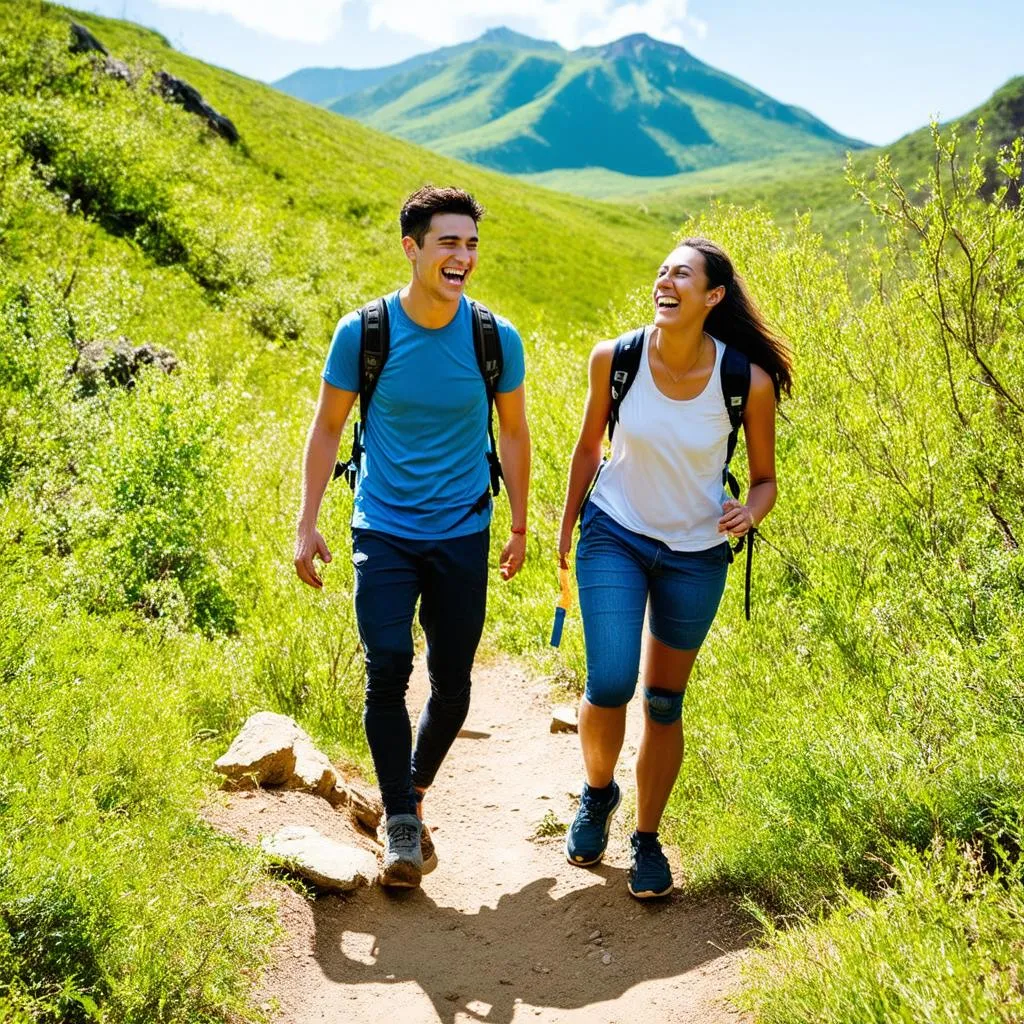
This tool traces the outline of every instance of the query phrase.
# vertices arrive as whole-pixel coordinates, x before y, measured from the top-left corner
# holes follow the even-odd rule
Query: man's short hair
[[[484,210],[474,197],[464,190],[453,187],[439,187],[431,185],[425,185],[410,195],[403,205],[400,215],[402,237],[412,237],[418,246],[422,246],[426,234],[430,227],[432,217],[436,214],[450,213],[467,215],[477,223],[483,218]]]

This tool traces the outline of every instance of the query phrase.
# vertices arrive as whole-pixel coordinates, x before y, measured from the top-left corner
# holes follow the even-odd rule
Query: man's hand
[[[754,528],[753,515],[749,507],[730,497],[723,504],[723,515],[718,522],[718,533],[727,533],[733,537],[739,537],[744,535]]]
[[[332,560],[332,556],[322,536],[315,527],[308,530],[300,530],[296,538],[294,563],[297,574],[303,582],[317,589],[322,589],[323,582],[314,565],[313,557],[318,557],[326,564]]]
[[[512,578],[521,567],[525,559],[526,547],[526,534],[512,533],[501,554],[500,571],[502,579],[506,581]]]

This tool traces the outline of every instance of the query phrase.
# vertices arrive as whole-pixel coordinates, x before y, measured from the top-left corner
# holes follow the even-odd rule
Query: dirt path
[[[262,998],[278,1024],[326,1024],[468,1022],[687,1022],[711,1024],[744,1020],[724,999],[739,989],[738,967],[745,947],[741,927],[723,903],[694,903],[678,893],[660,904],[640,904],[626,893],[628,799],[618,813],[605,863],[595,870],[575,869],[564,860],[562,837],[531,838],[550,811],[563,823],[571,820],[581,780],[577,736],[549,733],[550,702],[547,684],[536,684],[507,662],[476,669],[470,716],[424,805],[441,863],[418,890],[390,894],[378,888],[308,901],[283,885],[277,888],[285,934],[265,980]],[[289,822],[307,823],[349,842],[354,840],[346,819],[321,800],[297,794],[238,795],[209,815],[219,826],[249,840]],[[410,705],[418,709],[426,693],[424,666],[417,664]],[[630,766],[640,721],[632,714],[624,761]],[[630,790],[628,770],[619,772]]]

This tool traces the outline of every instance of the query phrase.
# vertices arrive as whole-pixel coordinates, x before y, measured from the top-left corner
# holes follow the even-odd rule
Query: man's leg
[[[412,764],[412,782],[422,790],[430,785],[465,719],[469,707],[472,664],[482,632],[486,608],[489,529],[472,535],[436,542],[425,560],[421,578],[422,592],[420,619],[427,639],[427,663],[431,692],[420,718]]]
[[[411,728],[405,698],[413,661],[412,620],[419,589],[416,553],[404,539],[370,531],[354,530],[353,535],[353,562],[355,569],[355,605],[358,628],[365,654],[366,678],[364,725],[387,816],[417,813],[410,774]]]

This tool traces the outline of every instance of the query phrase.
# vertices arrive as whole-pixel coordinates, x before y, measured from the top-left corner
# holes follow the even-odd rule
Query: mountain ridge
[[[737,78],[705,64],[682,47],[637,32],[609,43],[572,50],[501,27],[489,30],[475,40],[412,57],[402,63],[374,69],[304,69],[273,83],[276,88],[442,153],[506,173],[530,174],[562,169],[595,167],[642,177],[661,176],[778,155],[836,154],[866,147],[862,141],[844,136],[800,107],[784,104]]]

